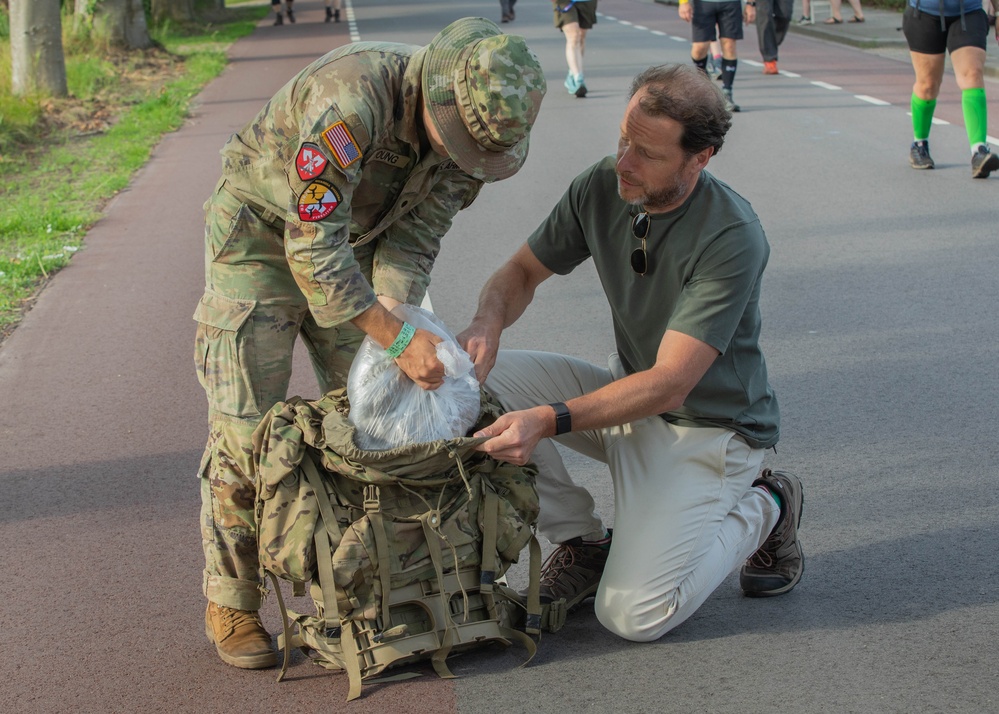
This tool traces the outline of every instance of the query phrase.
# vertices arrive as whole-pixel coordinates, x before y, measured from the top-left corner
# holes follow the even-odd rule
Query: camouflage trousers
[[[223,179],[206,205],[206,289],[195,314],[197,325],[195,360],[198,376],[209,401],[210,434],[200,469],[202,502],[201,527],[205,558],[204,593],[212,601],[223,606],[246,610],[258,610],[261,599],[254,514],[255,485],[251,436],[259,420],[274,404],[285,399],[291,375],[293,347],[299,337],[305,344],[322,391],[346,385],[347,373],[364,333],[348,324],[326,329],[317,325],[289,269],[284,250],[283,222],[272,216],[270,222],[225,189]],[[370,256],[356,255],[370,277]]]

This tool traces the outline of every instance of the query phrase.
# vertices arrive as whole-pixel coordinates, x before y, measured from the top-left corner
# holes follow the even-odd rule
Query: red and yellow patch
[[[310,180],[315,178],[322,174],[328,164],[328,161],[321,151],[318,145],[311,143],[304,143],[301,147],[296,158],[296,167],[299,177],[304,181]]]
[[[298,198],[298,212],[301,220],[311,222],[323,220],[333,212],[342,200],[341,196],[329,182],[322,180],[314,180],[306,188]]]
[[[361,151],[344,121],[338,121],[323,131],[322,136],[324,141],[331,151],[341,168],[346,168],[361,158]]]

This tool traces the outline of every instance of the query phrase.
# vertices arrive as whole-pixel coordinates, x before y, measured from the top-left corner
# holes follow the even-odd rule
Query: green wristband
[[[400,331],[394,342],[385,350],[387,354],[394,359],[399,357],[410,343],[416,331],[414,327],[405,321]]]

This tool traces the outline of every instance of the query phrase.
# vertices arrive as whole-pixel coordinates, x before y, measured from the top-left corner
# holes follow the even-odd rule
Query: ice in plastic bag
[[[355,444],[362,449],[374,451],[462,436],[476,423],[480,407],[480,393],[472,361],[442,321],[429,311],[412,305],[401,305],[391,310],[393,314],[419,329],[424,329],[444,338],[437,346],[437,356],[445,368],[444,384],[435,390],[424,390],[406,376],[381,346],[368,336],[364,339],[352,364],[347,380],[347,393],[350,405],[349,420],[356,429]]]

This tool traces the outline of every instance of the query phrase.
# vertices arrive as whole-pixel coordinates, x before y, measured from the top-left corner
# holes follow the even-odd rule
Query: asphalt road
[[[937,170],[923,173],[908,169],[910,68],[905,61],[791,34],[781,50],[781,77],[760,75],[754,33],[744,40],[735,97],[743,108],[711,170],[754,203],[773,247],[763,298],[765,350],[784,416],[782,440],[767,464],[797,472],[807,487],[802,534],[807,566],[802,583],[787,596],[761,601],[743,599],[732,577],[682,626],[654,644],[631,644],[609,635],[585,609],[558,634],[545,635],[533,664],[518,669],[521,650],[487,651],[454,659],[458,680],[421,679],[370,687],[350,712],[987,712],[999,710],[999,590],[994,420],[999,396],[996,379],[997,209],[999,178],[971,181],[958,92],[948,77],[931,138]],[[450,20],[469,15],[499,16],[498,3],[484,0],[358,0],[344,23],[324,25],[319,0],[299,0],[296,25],[262,27],[232,48],[232,66],[203,92],[192,120],[161,143],[148,165],[112,204],[69,267],[57,276],[0,351],[0,539],[5,544],[0,596],[0,707],[10,712],[321,712],[343,708],[347,681],[296,658],[287,681],[225,666],[204,637],[196,469],[206,434],[206,404],[192,367],[193,311],[203,285],[201,206],[219,174],[218,149],[294,72],[328,49],[355,38],[425,43]],[[550,85],[525,168],[513,179],[486,188],[446,239],[431,288],[435,310],[456,332],[468,322],[481,284],[543,218],[574,174],[613,150],[630,77],[651,63],[688,60],[688,30],[672,8],[638,0],[601,0],[602,18],[587,40],[587,99],[567,96],[562,36],[552,28],[548,3],[522,1],[509,31],[524,34],[543,62]],[[545,283],[528,313],[507,335],[506,345],[558,350],[601,362],[612,348],[609,319],[591,270],[584,265],[571,276]],[[609,522],[613,501],[601,466],[573,458],[576,477],[590,486]],[[316,390],[302,349],[292,392],[314,397]],[[999,136],[999,85],[990,81],[991,137]],[[265,623],[277,629],[273,597],[265,605]]]

